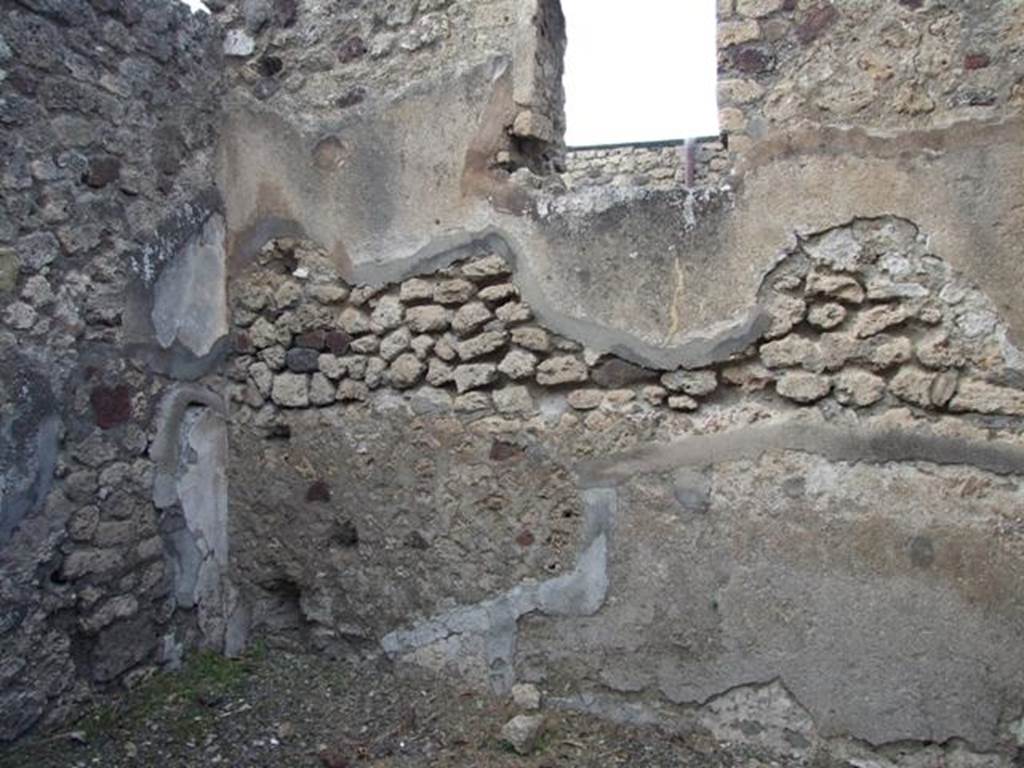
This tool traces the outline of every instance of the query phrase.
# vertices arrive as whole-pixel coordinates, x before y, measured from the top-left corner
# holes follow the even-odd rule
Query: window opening
[[[571,148],[668,143],[718,135],[717,93],[716,0],[633,0],[627,4],[617,0],[562,0],[567,32],[565,71],[566,144]]]

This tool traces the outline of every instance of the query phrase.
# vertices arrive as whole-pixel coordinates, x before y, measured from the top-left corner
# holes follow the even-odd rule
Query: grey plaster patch
[[[790,450],[816,454],[838,461],[865,461],[875,463],[898,461],[926,461],[941,465],[969,465],[998,474],[1024,474],[1024,448],[1008,442],[970,440],[922,431],[913,432],[890,429],[851,429],[794,420],[783,424],[738,429],[715,435],[690,437],[678,442],[645,448],[583,465],[577,470],[583,486],[602,486],[624,482],[638,473],[666,470],[682,466],[702,466],[723,461],[755,458],[771,450]]]
[[[182,440],[188,450],[176,486],[186,526],[201,557],[198,563],[192,562],[194,571],[184,576],[193,587],[192,595],[205,645],[223,651],[230,596],[228,581],[227,432],[223,418],[210,408],[192,410],[185,418]]]
[[[381,646],[389,656],[433,667],[443,667],[455,660],[464,667],[471,666],[464,657],[470,655],[482,657],[476,667],[486,675],[486,681],[495,693],[507,694],[515,680],[514,661],[518,618],[534,612],[552,616],[590,616],[600,609],[608,590],[607,562],[608,538],[613,527],[618,495],[614,489],[593,488],[583,492],[585,527],[582,552],[572,572],[539,583],[532,581],[523,582],[496,597],[471,606],[462,606],[416,624],[410,628],[391,632],[381,639]]]
[[[208,354],[217,340],[225,336],[227,332],[226,268],[225,261],[225,229],[223,217],[214,213],[207,220],[200,231],[186,242],[173,261],[167,265],[153,287],[152,321],[157,341],[166,350],[177,340],[190,352],[198,357]]]
[[[180,504],[181,525],[165,535],[165,544],[174,576],[174,590],[179,607],[196,609],[204,645],[236,655],[244,644],[247,624],[239,610],[237,593],[228,577],[229,552],[228,529],[227,459],[228,453],[224,403],[216,394],[199,386],[181,384],[174,387],[165,395],[158,412],[158,432],[149,452],[155,464],[153,502],[159,509],[169,510]]]
[[[160,402],[156,419],[157,432],[150,449],[150,455],[156,466],[154,477],[153,500],[156,507],[161,509],[169,507],[179,502],[176,488],[184,420],[187,408],[192,404],[205,405],[226,417],[227,409],[221,397],[207,389],[198,385],[180,384],[171,387]]]
[[[616,722],[632,725],[655,726],[671,733],[686,735],[699,731],[710,732],[717,741],[736,743],[754,742],[760,746],[799,758],[804,756],[817,738],[813,719],[779,680],[738,686],[697,705],[674,704],[655,697],[630,697],[604,691],[585,691],[566,696],[548,697],[547,704],[556,709],[588,713]]]
[[[57,457],[61,421],[56,412],[56,404],[47,378],[36,371],[28,358],[12,353],[3,362],[6,373],[2,381],[4,400],[11,405],[0,416],[0,545],[6,544],[27,514],[40,510],[52,486]]]
[[[612,590],[599,617],[526,623],[519,634],[519,663],[553,684],[594,680],[621,694],[629,716],[639,696],[659,709],[666,700],[690,711],[738,688],[778,681],[813,722],[814,734],[830,741],[851,737],[877,747],[907,740],[943,743],[959,739],[975,752],[1000,748],[1007,724],[1021,712],[1020,592],[1019,534],[1006,525],[1006,511],[1019,505],[1020,449],[1010,444],[907,433],[922,439],[895,444],[881,436],[803,423],[798,431],[739,429],[727,443],[700,436],[669,447],[588,479],[620,483],[620,512],[610,570]],[[783,712],[781,697],[752,694],[722,710],[722,728],[755,731]],[[666,471],[672,461],[688,474],[710,462],[712,478],[707,514],[683,517],[679,512],[678,477]],[[806,731],[786,726],[793,750],[810,738]],[[785,485],[796,474],[805,479],[798,493]],[[713,713],[701,709],[697,725],[714,722]]]

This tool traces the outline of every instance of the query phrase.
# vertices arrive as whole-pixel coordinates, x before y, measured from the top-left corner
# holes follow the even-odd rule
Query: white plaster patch
[[[228,332],[225,253],[225,227],[223,218],[216,213],[207,220],[199,234],[186,244],[171,263],[167,265],[154,286],[154,303],[151,315],[157,340],[163,348],[170,348],[176,339],[198,357],[209,353],[216,341]]]

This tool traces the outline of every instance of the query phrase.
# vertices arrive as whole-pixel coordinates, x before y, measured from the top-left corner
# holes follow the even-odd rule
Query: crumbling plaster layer
[[[578,338],[596,351],[611,351],[657,367],[698,366],[730,355],[764,328],[752,299],[764,273],[797,236],[818,232],[859,217],[894,215],[911,220],[933,234],[932,250],[992,294],[1016,336],[1024,329],[1024,307],[1012,300],[1013,268],[1022,256],[1018,233],[1024,225],[1024,159],[1019,149],[1022,121],[964,123],[936,131],[878,134],[809,131],[778,135],[764,145],[775,149],[737,179],[735,192],[701,193],[591,190],[561,195],[517,185],[481,164],[493,146],[496,129],[508,115],[509,72],[498,60],[420,84],[357,123],[299,129],[281,118],[239,106],[227,122],[221,173],[230,230],[232,270],[239,271],[269,236],[302,234],[325,245],[349,281],[374,284],[402,278],[442,251],[497,233],[517,260],[519,289],[553,330]]]
[[[474,640],[482,639],[484,680],[499,694],[507,694],[515,681],[514,659],[518,620],[523,616],[534,612],[546,616],[585,616],[595,614],[604,602],[608,587],[607,564],[609,538],[618,496],[612,489],[590,489],[583,494],[585,520],[584,547],[572,571],[538,583],[534,580],[524,581],[502,594],[477,605],[457,608],[419,624],[409,630],[396,630],[381,638],[381,647],[390,655],[440,670],[449,664],[466,664],[468,658],[479,655]]]
[[[384,649],[407,660],[435,665],[460,653],[462,665],[479,655],[493,662],[480,638],[515,637],[515,669],[501,674],[541,681],[550,690],[612,691],[638,696],[652,706],[663,700],[698,708],[733,690],[778,681],[810,718],[805,738],[852,736],[877,746],[909,739],[939,742],[963,738],[973,749],[992,750],[1004,743],[1012,720],[1020,714],[1024,655],[1019,644],[1024,576],[1020,566],[1021,536],[1015,512],[1021,505],[1024,450],[1014,443],[992,445],[969,434],[948,436],[921,429],[905,430],[900,438],[882,426],[844,430],[795,419],[769,428],[749,427],[710,437],[690,437],[643,457],[599,463],[600,471],[591,475],[585,462],[580,475],[619,486],[593,488],[617,508],[607,565],[608,595],[598,611],[585,600],[569,619],[525,599],[522,586],[472,606],[460,607],[383,638]],[[730,726],[765,715],[756,700],[737,710]],[[565,704],[589,709],[593,702],[585,696]],[[592,567],[587,548],[576,570]],[[510,615],[522,616],[518,633],[509,624]]]

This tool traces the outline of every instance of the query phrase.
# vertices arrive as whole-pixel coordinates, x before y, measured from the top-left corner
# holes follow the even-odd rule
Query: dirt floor
[[[396,667],[383,660],[333,661],[320,657],[275,651],[259,653],[237,662],[210,656],[195,656],[180,672],[156,676],[118,700],[104,703],[59,733],[37,736],[0,752],[2,768],[187,767],[362,768],[506,766],[521,768],[554,768],[558,766],[702,766],[781,766],[789,764],[769,754],[694,737],[686,739],[646,728],[623,727],[587,716],[545,710],[545,730],[533,754],[521,757],[500,739],[501,726],[518,712],[511,702],[446,684],[417,670]]]

